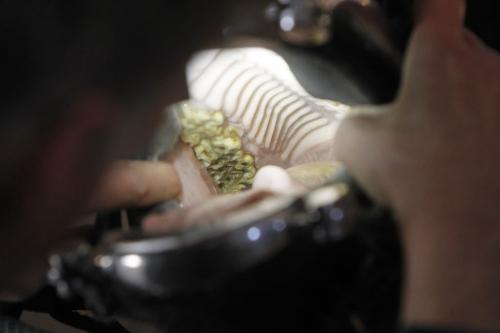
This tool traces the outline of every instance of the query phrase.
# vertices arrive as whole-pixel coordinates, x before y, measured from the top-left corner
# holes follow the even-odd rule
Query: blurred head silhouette
[[[209,10],[212,2],[148,0],[85,0],[0,0],[0,42],[2,46],[0,57],[0,194],[2,202],[0,221],[0,264],[2,268],[0,286],[6,288],[28,285],[33,267],[34,253],[43,258],[81,209],[104,168],[115,158],[133,156],[147,141],[158,120],[161,111],[167,104],[184,98],[183,65],[194,46],[200,47],[218,33],[220,18],[206,13],[223,13],[219,10]]]

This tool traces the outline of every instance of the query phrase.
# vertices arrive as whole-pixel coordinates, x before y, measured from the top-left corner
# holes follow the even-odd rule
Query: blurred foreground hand
[[[116,209],[136,207],[141,207],[168,200],[173,199],[178,196],[181,190],[181,186],[176,171],[170,164],[163,162],[137,161],[118,161],[109,167],[108,171],[104,175],[89,203],[88,208],[88,212],[104,211],[108,211]]]
[[[337,155],[355,177],[376,200],[391,207],[399,221],[406,258],[406,280],[403,319],[408,324],[424,324],[492,331],[500,331],[500,175],[500,55],[485,45],[471,32],[463,26],[465,0],[428,0],[421,2],[419,19],[408,49],[402,84],[397,100],[390,105],[368,110],[362,110],[341,125],[335,141]]]

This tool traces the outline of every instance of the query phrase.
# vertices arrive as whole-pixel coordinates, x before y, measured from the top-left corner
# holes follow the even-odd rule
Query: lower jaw
[[[257,169],[255,159],[259,159],[259,166],[280,163],[272,163],[272,155],[255,156],[249,153],[250,149],[246,150],[244,142],[239,135],[238,131],[227,122],[221,112],[211,112],[187,102],[178,104],[175,111],[182,128],[179,141],[169,155],[168,161],[173,164],[179,176],[182,187],[182,191],[177,201],[184,207],[198,204],[216,195],[228,193],[235,193],[251,188]],[[292,166],[288,173],[292,180],[305,188],[317,186],[329,179],[339,168],[339,162],[329,161],[308,163]],[[262,163],[269,159],[271,163]],[[280,165],[287,168],[292,165]]]

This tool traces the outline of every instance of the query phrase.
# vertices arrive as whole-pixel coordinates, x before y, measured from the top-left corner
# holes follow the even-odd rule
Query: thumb
[[[463,27],[466,10],[466,0],[421,0],[417,2],[417,20],[418,24],[435,24],[444,25],[452,31],[461,31],[462,27]]]
[[[368,114],[364,112],[357,115],[346,118],[341,124],[336,134],[334,145],[335,155],[340,162],[342,162],[349,172],[373,200],[384,205],[388,202],[384,178],[386,174],[383,166],[387,164],[388,158],[388,150],[386,146],[387,139],[386,126],[384,119],[384,115],[376,114]]]
[[[162,162],[138,161],[116,161],[109,169],[99,184],[88,206],[89,211],[100,210],[109,210],[130,207],[140,207],[171,199],[178,195],[181,190],[180,183],[175,169],[169,164]]]

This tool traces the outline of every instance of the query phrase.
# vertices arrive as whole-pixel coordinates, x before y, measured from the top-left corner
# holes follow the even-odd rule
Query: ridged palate
[[[205,105],[211,109],[222,111],[231,124],[239,130],[246,149],[255,155],[257,166],[272,164],[287,167],[303,163],[334,160],[331,145],[339,121],[349,110],[348,106],[335,102],[317,99],[309,95],[297,81],[286,62],[275,52],[260,48],[242,48],[238,49],[210,50],[198,53],[190,61],[187,68],[187,75],[190,98]]]

